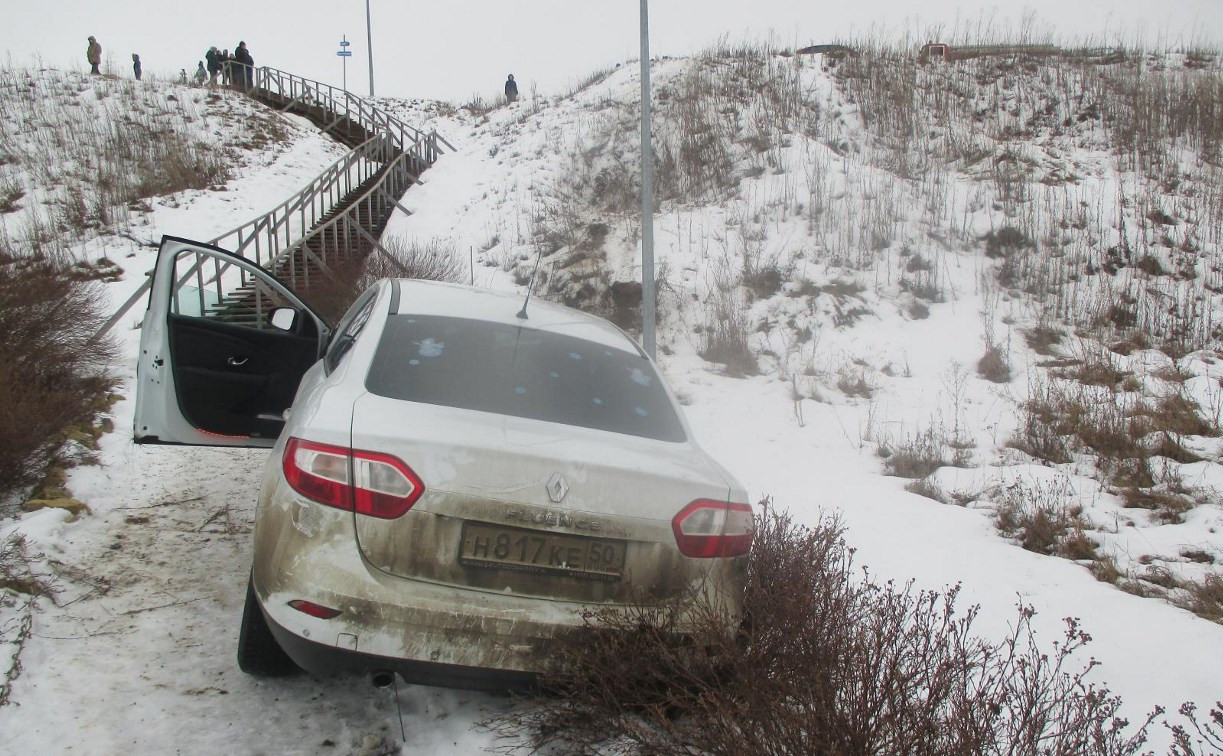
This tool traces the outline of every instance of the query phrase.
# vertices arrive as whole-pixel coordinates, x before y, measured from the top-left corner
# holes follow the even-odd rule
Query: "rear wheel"
[[[237,656],[239,668],[244,672],[256,676],[264,677],[287,676],[301,671],[278,644],[273,636],[256,598],[252,582],[248,582],[248,587],[239,636]]]

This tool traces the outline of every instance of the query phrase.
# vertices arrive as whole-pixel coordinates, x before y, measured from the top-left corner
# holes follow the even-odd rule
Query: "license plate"
[[[604,580],[618,580],[622,577],[625,558],[625,541],[602,539],[501,526],[476,522],[465,522],[458,561],[463,565],[509,569],[540,573],[562,574],[578,578]]]

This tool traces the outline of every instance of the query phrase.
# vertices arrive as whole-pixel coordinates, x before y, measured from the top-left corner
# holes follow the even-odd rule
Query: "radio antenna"
[[[533,269],[531,277],[528,286],[528,290],[521,310],[516,314],[516,318],[525,320],[528,319],[527,308],[533,287],[534,282],[542,256],[542,245],[537,255],[537,259]]]

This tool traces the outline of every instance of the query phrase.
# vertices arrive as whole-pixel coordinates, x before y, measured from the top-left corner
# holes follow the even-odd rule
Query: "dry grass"
[[[884,474],[913,479],[923,479],[939,468],[952,463],[942,440],[931,429],[908,438],[900,444],[881,443],[875,452],[883,460]],[[929,498],[939,498],[933,495]]]
[[[436,238],[421,242],[414,242],[400,236],[387,236],[380,241],[387,254],[376,251],[367,257],[363,274],[360,280],[362,290],[381,278],[394,277],[460,283],[469,282],[470,276],[466,258],[461,255],[453,242]]]
[[[20,230],[7,240],[15,253],[41,255],[67,264],[70,244],[92,235],[122,229],[132,209],[148,199],[190,189],[206,189],[228,181],[244,150],[266,150],[287,139],[286,127],[279,115],[255,113],[239,95],[227,92],[204,95],[198,90],[168,85],[151,86],[48,69],[31,70],[0,65],[0,144],[0,163],[15,166],[0,176],[0,205],[8,212],[21,212]],[[21,198],[34,189],[17,178],[18,168],[23,176],[37,176],[41,198],[37,205],[28,205]],[[199,128],[211,118],[243,119],[243,130]]]
[[[999,500],[995,512],[995,524],[1000,532],[1014,539],[1026,550],[1045,555],[1055,555],[1070,559],[1095,559],[1098,544],[1084,533],[1088,524],[1083,520],[1081,507],[1066,502],[1068,492],[1063,482],[1033,483],[1015,482],[998,491]]]

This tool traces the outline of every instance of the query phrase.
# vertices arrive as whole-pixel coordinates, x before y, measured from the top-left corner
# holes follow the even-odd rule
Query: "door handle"
[[[242,356],[243,357],[230,356],[227,361],[228,365],[235,367],[238,367],[244,365],[248,362],[248,357]]]

